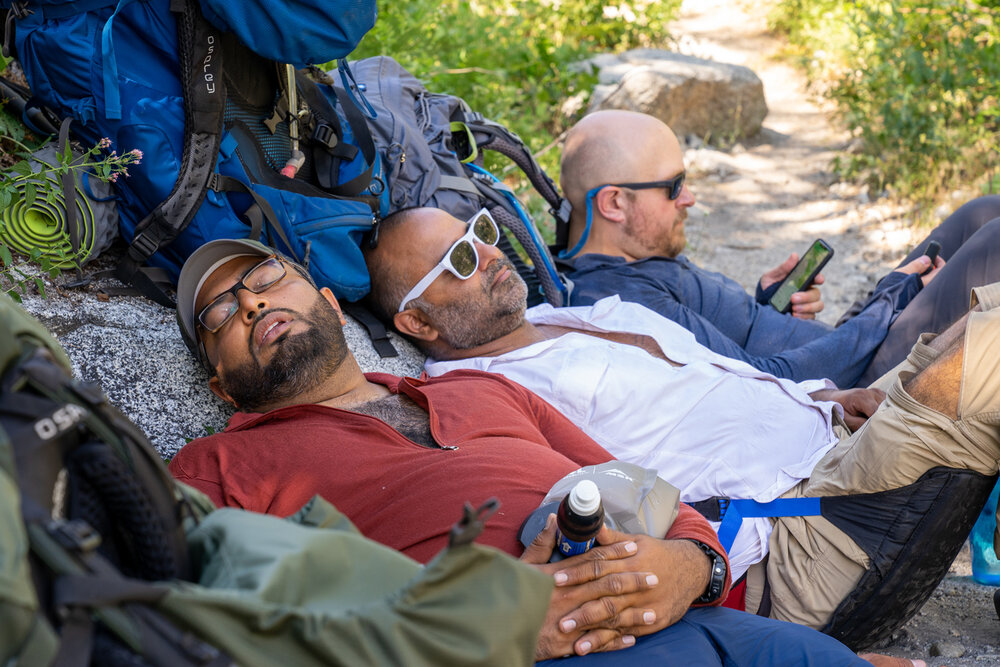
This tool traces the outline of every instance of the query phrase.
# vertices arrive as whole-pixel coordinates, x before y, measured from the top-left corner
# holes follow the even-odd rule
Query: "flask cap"
[[[574,486],[570,493],[569,500],[569,507],[577,514],[583,516],[591,515],[597,512],[601,504],[601,498],[599,490],[596,484],[590,480],[582,480]]]

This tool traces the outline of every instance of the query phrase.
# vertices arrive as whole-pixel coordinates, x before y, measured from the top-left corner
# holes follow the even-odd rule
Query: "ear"
[[[238,407],[233,399],[221,387],[218,376],[216,375],[209,380],[209,387],[214,394],[222,400],[227,403],[238,409]]]
[[[595,216],[599,215],[600,217],[613,223],[623,224],[627,218],[627,206],[628,202],[624,191],[620,188],[612,186],[608,186],[601,189],[594,197],[592,205]]]
[[[420,341],[429,342],[436,340],[439,336],[437,329],[433,326],[424,312],[418,308],[409,308],[393,316],[393,321],[394,325],[399,332]]]
[[[338,314],[340,322],[342,326],[346,326],[346,321],[339,303],[331,291],[328,287],[324,287],[319,290],[320,293],[328,302]]]

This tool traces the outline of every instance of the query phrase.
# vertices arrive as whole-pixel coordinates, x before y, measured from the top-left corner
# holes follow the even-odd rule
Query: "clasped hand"
[[[521,560],[534,565],[554,578],[555,584],[548,611],[536,648],[536,660],[573,654],[584,655],[591,652],[615,650],[634,645],[635,637],[660,630],[679,620],[694,600],[703,593],[708,584],[710,563],[704,553],[689,540],[662,540],[643,535],[632,535],[605,528],[597,535],[597,545],[586,553],[554,563],[548,562],[555,544],[556,526],[555,515],[550,515],[545,528],[522,555]]]

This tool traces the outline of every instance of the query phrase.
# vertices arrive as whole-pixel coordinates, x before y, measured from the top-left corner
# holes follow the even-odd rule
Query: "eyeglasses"
[[[586,221],[584,230],[577,244],[571,249],[564,249],[557,254],[560,259],[569,259],[576,255],[583,247],[588,239],[592,227],[593,211],[593,199],[599,191],[607,187],[616,187],[634,190],[664,188],[669,200],[674,201],[679,197],[683,189],[686,174],[682,171],[679,175],[671,179],[660,181],[610,184],[603,184],[588,190],[585,195],[586,211]]]
[[[271,257],[249,269],[233,287],[215,298],[199,312],[197,320],[208,332],[215,333],[231,319],[239,311],[239,305],[237,295],[239,290],[245,289],[255,294],[262,293],[284,278],[287,272],[282,262],[275,257]]]
[[[672,179],[661,181],[630,183],[609,184],[610,186],[624,188],[634,190],[662,188],[666,189],[668,199],[672,201],[677,199],[681,194],[686,176],[685,172],[681,172],[680,174]]]
[[[401,302],[397,312],[402,312],[408,303],[422,295],[435,279],[445,271],[449,271],[462,281],[469,278],[478,270],[479,256],[474,241],[478,240],[486,245],[495,246],[499,239],[499,230],[496,223],[486,208],[479,210],[468,223],[469,227],[466,233],[451,246],[441,261],[424,276],[407,294]]]

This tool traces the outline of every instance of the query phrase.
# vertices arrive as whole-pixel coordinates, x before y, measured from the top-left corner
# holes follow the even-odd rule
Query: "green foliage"
[[[773,26],[784,31],[805,56],[814,77],[830,83],[826,93],[836,100],[850,126],[865,142],[862,152],[840,158],[834,166],[845,177],[864,178],[871,185],[927,204],[955,187],[988,182],[1000,159],[1000,14],[997,0],[936,0],[897,0],[893,2],[855,2],[847,0],[783,0],[771,17]]]
[[[26,137],[23,125],[0,109],[0,145],[7,161],[16,160],[0,178],[0,214],[16,203],[20,202],[23,208],[31,208],[40,198],[53,207],[62,196],[60,176],[86,170],[101,180],[113,182],[127,172],[128,165],[139,163],[142,157],[141,151],[133,150],[119,156],[113,150],[108,156],[102,152],[110,146],[110,139],[103,139],[81,156],[74,153],[69,145],[57,153],[57,164],[50,165],[35,161],[35,170],[29,160],[38,142]],[[2,239],[5,218],[0,215],[0,289],[18,302],[32,284],[45,297],[44,283],[41,278],[22,271],[15,263],[15,255]],[[59,266],[77,265],[77,257],[70,256],[68,235],[64,233],[65,241],[42,250],[33,246],[28,252],[27,260],[40,266],[43,272],[53,280],[61,274]]]
[[[7,246],[0,242],[0,290],[17,302],[21,303],[21,295],[26,295],[29,287],[33,285],[44,298],[45,295],[45,285],[40,277],[23,271],[15,263],[13,254]],[[52,279],[57,278],[61,272],[49,257],[43,255],[40,249],[32,248],[27,259],[40,266],[44,272]]]
[[[455,94],[466,100],[474,109],[507,126],[521,136],[549,174],[557,177],[558,151],[545,150],[581,115],[597,78],[593,72],[568,66],[600,52],[619,51],[638,46],[658,46],[667,39],[665,26],[680,6],[680,0],[624,0],[613,7],[595,0],[499,0],[493,3],[464,0],[414,0],[382,4],[376,25],[351,57],[355,59],[382,54],[391,55],[435,92]],[[539,199],[527,201],[533,214],[543,209]],[[564,111],[563,106],[572,97],[578,102],[572,111]],[[524,183],[512,183],[521,194],[528,188]],[[487,166],[496,173],[501,164],[488,162]]]

